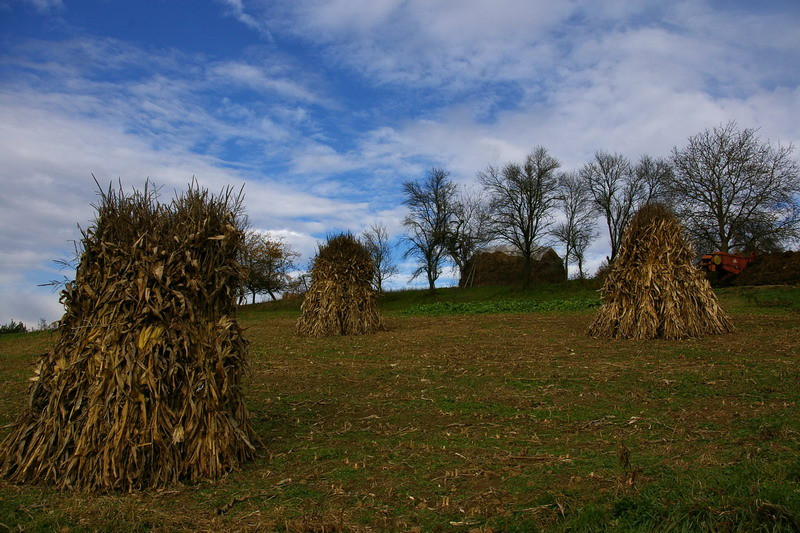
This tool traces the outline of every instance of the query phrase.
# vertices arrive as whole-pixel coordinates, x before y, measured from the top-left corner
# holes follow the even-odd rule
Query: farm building
[[[459,281],[459,287],[472,286],[493,286],[522,284],[524,259],[517,249],[507,244],[485,248],[477,252],[467,264],[465,270],[468,274]],[[531,284],[559,283],[567,280],[567,274],[561,257],[550,247],[538,247],[532,256]]]
[[[795,285],[800,284],[800,251],[786,251],[773,253],[765,253],[758,256],[737,276],[733,279],[732,284],[737,285]]]

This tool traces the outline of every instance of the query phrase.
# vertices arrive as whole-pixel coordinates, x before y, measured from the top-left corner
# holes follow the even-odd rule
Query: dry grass
[[[102,195],[94,225],[84,233],[82,254],[75,281],[68,284],[61,298],[67,310],[59,325],[54,347],[37,360],[27,403],[0,447],[0,475],[17,483],[42,483],[68,488],[128,490],[171,485],[179,481],[218,478],[253,455],[252,431],[240,388],[247,346],[234,315],[241,269],[235,259],[243,238],[235,219],[239,201],[229,190],[215,198],[195,186],[166,206],[157,203],[152,189],[127,195],[110,190]]]
[[[666,339],[683,339],[730,332],[734,327],[722,308],[703,273],[693,265],[694,253],[682,227],[669,209],[658,204],[649,204],[640,210],[626,230],[618,256],[612,266],[601,291],[604,303],[589,331],[590,335],[597,338]]]
[[[319,337],[341,335],[356,335],[372,333],[383,329],[383,322],[377,306],[377,296],[371,285],[373,277],[374,266],[371,256],[364,246],[350,234],[340,234],[329,239],[327,243],[319,248],[318,254],[313,260],[311,269],[312,283],[304,298],[301,308],[303,313],[297,323],[296,330],[300,336]]]

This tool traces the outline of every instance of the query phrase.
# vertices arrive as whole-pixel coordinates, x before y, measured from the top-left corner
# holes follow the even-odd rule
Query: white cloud
[[[13,320],[17,322],[23,322],[29,330],[33,329],[37,326],[40,319],[44,318],[48,324],[60,319],[64,313],[64,308],[58,301],[58,297],[52,293],[49,288],[33,287],[17,287],[0,285],[3,296],[0,306],[0,324],[6,324]]]
[[[226,6],[226,14],[235,18],[251,29],[257,32],[261,35],[269,40],[273,40],[267,24],[246,13],[243,0],[217,0],[221,3]]]
[[[39,12],[43,13],[47,13],[55,10],[59,10],[64,9],[63,0],[24,0],[25,2],[30,4],[34,6]]]
[[[293,170],[298,174],[313,175],[322,175],[329,176],[356,169],[360,166],[360,163],[354,161],[345,154],[341,154],[327,144],[313,141],[309,141],[304,148],[291,158]]]
[[[310,234],[297,231],[292,229],[284,228],[280,229],[273,229],[263,230],[270,234],[279,237],[289,244],[294,251],[300,253],[300,257],[296,263],[298,269],[303,270],[310,260],[316,253],[320,239]]]
[[[156,69],[148,78],[115,84],[94,81],[91,76],[69,63],[57,67],[45,62],[36,62],[36,68],[21,77],[6,77],[0,88],[0,136],[5,140],[0,146],[0,181],[5,189],[0,201],[2,258],[0,268],[0,323],[12,318],[36,321],[38,313],[53,321],[59,306],[30,305],[24,313],[18,313],[22,294],[35,290],[35,285],[55,277],[50,260],[69,256],[72,250],[70,242],[80,237],[76,224],[87,227],[94,216],[91,203],[97,199],[92,173],[103,186],[120,178],[126,189],[141,187],[147,177],[162,188],[162,196],[168,199],[174,190],[183,190],[194,175],[202,186],[216,192],[229,185],[237,188],[245,182],[246,206],[252,222],[260,227],[285,229],[287,237],[306,254],[313,251],[308,242],[332,227],[357,228],[370,212],[369,202],[327,198],[286,178],[280,182],[258,170],[272,155],[262,148],[234,166],[214,154],[223,154],[225,143],[246,139],[259,147],[280,139],[279,151],[294,153],[293,146],[303,146],[302,136],[289,125],[275,123],[267,117],[251,115],[252,109],[242,109],[242,115],[232,118],[202,104],[205,96],[192,91],[191,66],[177,71]],[[98,61],[109,47],[89,41],[85,48]],[[196,153],[193,147],[206,142],[205,153]],[[221,82],[199,79],[211,89]],[[46,291],[36,298],[58,300]],[[127,54],[131,62],[137,54],[129,49]],[[279,104],[278,115],[285,113],[285,104]],[[294,96],[301,100],[310,96],[298,93]],[[159,62],[154,58],[142,59],[146,63]],[[80,48],[73,41],[68,48]],[[19,66],[19,58],[9,62]],[[231,103],[224,112],[231,112]]]
[[[798,127],[789,123],[796,105],[797,74],[785,74],[786,54],[797,57],[798,18],[743,10],[737,12],[714,10],[707,3],[613,2],[439,2],[386,0],[372,3],[367,10],[357,2],[305,0],[282,5],[247,3],[242,6],[275,30],[325,46],[322,51],[362,76],[369,83],[391,83],[408,90],[423,103],[440,94],[439,106],[412,119],[377,128],[363,135],[357,148],[345,153],[321,145],[295,158],[297,172],[343,172],[357,168],[403,168],[399,175],[420,175],[431,161],[448,166],[459,180],[468,180],[489,163],[521,158],[534,145],[545,145],[568,166],[579,166],[597,149],[620,151],[634,158],[641,154],[665,155],[692,134],[733,118],[746,125],[757,125],[770,135],[794,143]],[[510,84],[506,102],[496,84],[506,81]],[[789,87],[781,86],[790,77]]]
[[[275,19],[281,30],[328,44],[328,50],[336,60],[349,65],[356,71],[382,82],[414,84],[420,86],[450,84],[454,89],[475,79],[498,80],[518,79],[520,71],[533,72],[538,64],[553,55],[552,46],[542,38],[550,35],[549,29],[569,16],[573,8],[568,3],[503,1],[499,2],[456,2],[398,1],[370,2],[370,8],[364,8],[357,3],[343,0],[335,2],[307,1],[290,4],[276,17],[268,12],[261,15]]]
[[[235,61],[215,64],[209,68],[210,74],[219,78],[219,82],[234,85],[238,84],[253,90],[273,92],[295,101],[329,105],[332,104],[301,85],[288,78],[285,74],[271,73],[259,66],[252,64]]]

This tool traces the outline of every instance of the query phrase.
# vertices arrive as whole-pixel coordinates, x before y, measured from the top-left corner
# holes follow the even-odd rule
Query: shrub
[[[4,324],[0,325],[0,334],[21,333],[27,332],[26,326],[21,322],[16,322],[12,319],[8,324]]]

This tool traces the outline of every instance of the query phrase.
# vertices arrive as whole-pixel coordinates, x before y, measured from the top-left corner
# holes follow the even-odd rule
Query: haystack
[[[296,330],[299,335],[313,337],[366,334],[383,329],[383,322],[377,306],[376,294],[371,285],[375,266],[367,249],[351,234],[341,234],[328,239],[325,245],[321,245],[311,267],[311,285],[304,298],[302,305],[302,314],[297,324]]]
[[[667,339],[678,339],[725,333],[732,330],[732,324],[720,305],[703,273],[692,264],[694,253],[682,227],[669,209],[659,204],[651,204],[643,207],[634,218],[625,232],[619,254],[614,262],[602,288],[603,304],[596,319],[588,331],[591,336],[600,338]]]
[[[193,184],[188,192],[166,205],[158,204],[152,190],[125,195],[122,191],[102,193],[94,223],[83,235],[82,253],[75,280],[67,285],[60,298],[66,310],[59,324],[56,345],[38,360],[27,405],[0,446],[0,475],[14,482],[41,482],[63,488],[130,490],[164,486],[181,480],[214,479],[253,456],[253,435],[241,388],[247,345],[235,318],[237,292],[243,272],[235,259],[244,239],[236,219],[242,198],[227,191],[215,198]]]

